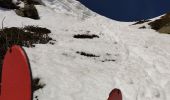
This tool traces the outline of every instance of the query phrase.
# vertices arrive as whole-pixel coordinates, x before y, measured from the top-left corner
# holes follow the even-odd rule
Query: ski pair
[[[30,66],[28,58],[24,50],[19,46],[13,45],[7,52],[4,59],[2,69],[1,67],[1,72],[2,72],[0,76],[1,81],[0,88],[0,100],[32,100],[33,95],[32,88],[32,75]],[[115,89],[110,92],[108,100],[122,100],[122,94],[120,90],[119,89]]]
[[[120,89],[113,89],[109,95],[109,96],[108,100],[122,100],[122,94]]]
[[[0,100],[32,100],[32,95],[33,97],[32,90],[32,78],[30,65],[26,54],[24,50],[19,46],[14,45],[8,50],[5,56],[3,61],[3,65],[1,69],[1,73],[2,72],[0,76],[1,81],[0,88]]]

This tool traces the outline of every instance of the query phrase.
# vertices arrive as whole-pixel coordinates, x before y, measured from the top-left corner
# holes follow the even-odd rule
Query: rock
[[[25,9],[21,8],[16,10],[15,9],[16,14],[22,17],[25,17],[24,10]]]
[[[38,11],[37,11],[36,7],[32,4],[26,4],[25,3],[24,8],[17,9],[16,11],[15,11],[17,15],[24,17],[28,17],[34,19],[39,19]]]
[[[166,33],[170,34],[170,23],[167,24],[158,30],[158,32],[162,33]]]
[[[18,9],[19,7],[12,2],[12,0],[0,0],[0,7],[10,9]]]
[[[37,11],[36,7],[32,4],[28,5],[27,3],[24,8],[24,12],[25,16],[33,19],[39,19],[38,11]]]
[[[40,5],[44,3],[40,0],[21,0],[21,1],[26,3],[29,4]]]
[[[161,17],[161,18],[149,23],[149,24],[151,27],[153,29],[158,31],[159,30],[163,27],[167,25],[170,21],[170,13],[167,13],[167,14]]]
[[[168,13],[158,19],[152,22],[148,23],[151,27],[153,29],[161,33],[165,33],[170,34],[170,13]]]

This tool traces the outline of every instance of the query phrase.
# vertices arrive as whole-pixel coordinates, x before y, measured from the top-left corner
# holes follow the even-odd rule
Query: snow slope
[[[92,16],[83,20],[78,17],[80,13],[76,16],[62,11],[56,11],[49,5],[45,6],[36,6],[41,18],[40,20],[34,20],[17,16],[13,11],[0,9],[0,21],[5,17],[4,26],[10,27],[15,26],[21,27],[27,25],[37,25],[48,28],[53,32],[49,35],[56,40],[55,45],[47,44],[37,44],[35,48],[24,48],[26,51],[30,60],[33,76],[34,77],[41,77],[41,82],[47,84],[42,90],[36,91],[34,96],[38,96],[39,100],[107,100],[110,91],[115,88],[121,88],[123,95],[123,100],[170,100],[170,45],[170,36],[165,34],[160,34],[150,29],[140,29],[130,26],[133,23],[120,22],[108,19],[100,15]],[[72,37],[76,34],[84,34],[88,32],[90,34],[94,34],[99,36],[99,38],[89,39],[77,39]],[[84,52],[100,56],[98,57],[89,57],[83,56],[75,52]],[[47,2],[58,2],[53,0]]]
[[[62,12],[63,14],[63,12],[68,14],[72,14],[72,15],[77,17],[81,19],[84,19],[91,16],[95,16],[97,14],[93,12],[87,8],[79,2],[75,0],[42,0],[43,3],[48,7],[52,9],[57,12]]]

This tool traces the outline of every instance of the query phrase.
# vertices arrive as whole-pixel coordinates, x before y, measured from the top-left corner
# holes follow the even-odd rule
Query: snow
[[[34,77],[41,77],[41,82],[47,84],[44,88],[35,92],[34,96],[38,96],[39,100],[107,100],[108,96],[112,89],[117,88],[121,89],[123,96],[123,100],[170,100],[170,45],[170,36],[166,34],[160,34],[150,29],[138,29],[135,27],[131,26],[132,22],[120,22],[108,19],[99,15],[92,16],[82,20],[78,17],[83,13],[74,13],[74,15],[68,11],[57,11],[51,8],[52,5],[58,7],[59,4],[54,0],[50,1],[44,0],[45,6],[36,6],[40,15],[41,20],[35,20],[18,16],[11,10],[0,10],[0,20],[2,20],[5,16],[4,27],[10,27],[15,26],[22,27],[26,25],[37,25],[48,28],[53,32],[49,35],[56,40],[55,45],[47,44],[38,44],[33,48],[28,48],[24,47],[30,60],[33,76]],[[84,34],[88,31],[92,34],[98,35],[101,38],[87,39],[79,39],[73,38],[73,35],[78,34]],[[91,58],[77,54],[76,51],[95,54],[101,56]],[[111,61],[101,62],[107,59],[112,59],[116,61]],[[60,1],[63,2],[67,1]]]
[[[76,16],[81,19],[84,19],[91,16],[95,16],[97,14],[93,12],[87,8],[79,2],[75,0],[43,0],[43,3],[48,7],[52,9],[57,12],[62,12],[63,14],[63,12],[68,14],[72,14],[72,15]]]

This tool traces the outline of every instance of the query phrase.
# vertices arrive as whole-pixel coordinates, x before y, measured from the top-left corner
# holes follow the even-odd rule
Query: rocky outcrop
[[[170,34],[170,22],[168,23],[157,31],[161,32],[159,33],[166,33]]]
[[[12,0],[0,0],[0,7],[10,9],[15,9],[19,8],[17,5],[12,2]]]
[[[20,1],[25,2],[29,4],[40,5],[44,3],[40,0],[22,0]]]
[[[39,15],[37,10],[35,6],[33,5],[37,4],[41,4],[41,1],[40,3],[41,0],[16,0],[15,4],[12,0],[0,0],[0,7],[10,9],[15,9],[16,14],[23,17],[26,17],[34,19],[39,19]],[[22,2],[24,5],[24,7],[19,6],[19,4]]]
[[[163,16],[159,18],[161,19],[158,19],[152,22],[148,23],[151,27],[153,29],[161,33],[166,33],[170,34],[170,13],[168,13]]]
[[[168,13],[163,16],[161,18],[149,23],[149,25],[150,25],[152,29],[159,31],[161,28],[165,27],[170,26],[169,22],[170,24],[170,13]]]
[[[15,9],[17,10],[15,11],[17,15],[24,17],[28,17],[34,19],[39,19],[40,18],[37,10],[33,4],[26,4],[25,3],[24,8]]]

